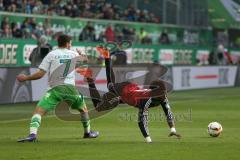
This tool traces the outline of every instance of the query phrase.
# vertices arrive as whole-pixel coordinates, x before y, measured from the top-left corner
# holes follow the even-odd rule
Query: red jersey
[[[121,100],[125,103],[127,103],[129,105],[133,106],[137,106],[139,104],[140,100],[145,99],[146,99],[150,98],[150,91],[152,90],[148,89],[141,89],[137,84],[131,83],[129,84],[128,84],[124,86],[120,95],[121,96]]]

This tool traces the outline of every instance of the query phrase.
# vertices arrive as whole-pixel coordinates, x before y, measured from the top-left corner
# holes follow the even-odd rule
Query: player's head
[[[67,35],[63,34],[61,36],[60,34],[57,40],[58,42],[58,47],[61,48],[65,48],[70,49],[71,47],[71,37]]]

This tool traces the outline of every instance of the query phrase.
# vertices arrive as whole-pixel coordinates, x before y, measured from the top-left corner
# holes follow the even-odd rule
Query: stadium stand
[[[33,0],[0,0],[1,23],[0,38],[5,39],[38,39],[43,35],[47,36],[48,40],[55,40],[60,33],[67,33],[72,36],[74,41],[87,42],[87,43],[115,41],[130,40],[135,44],[154,45],[183,45],[200,46],[209,48],[213,47],[217,48],[220,44],[227,48],[229,47],[238,49],[240,42],[237,29],[228,29],[228,27],[236,26],[238,23],[233,19],[220,1],[212,0],[209,4],[209,24],[213,28],[212,30],[205,26],[200,26],[206,22],[200,23],[205,18],[199,18],[201,14],[198,14],[199,8],[195,8],[196,13],[195,18],[187,17],[194,20],[188,24],[200,24],[197,26],[181,26],[181,24],[185,24],[185,20],[180,19],[179,24],[171,25],[164,25],[164,18],[152,9],[146,6],[153,6],[149,1],[139,0],[138,8],[131,2],[125,3],[112,0],[52,0],[54,1],[44,0],[39,1]],[[182,6],[182,11],[178,11],[180,15],[185,14],[184,7],[191,8],[191,3],[187,3],[189,0],[180,0],[184,4],[189,6]],[[171,10],[175,10],[176,4],[167,1],[168,6],[173,6],[165,11],[171,13]],[[198,6],[205,6],[206,1],[198,2],[192,4]],[[162,1],[157,1],[155,5],[159,5],[160,9],[163,8]],[[177,17],[172,17],[173,21],[177,20]],[[190,11],[185,13],[190,15]],[[200,11],[206,13],[203,9]],[[170,17],[175,14],[169,14]],[[218,20],[224,19],[223,22]],[[233,1],[238,3],[238,0]]]
[[[96,0],[98,1],[88,0],[83,1],[77,0],[72,0],[68,1],[64,0],[58,1],[60,0],[49,1],[43,0],[39,1],[31,0],[22,0],[24,1],[14,0],[9,1],[7,0],[0,0],[0,11],[5,11],[13,13],[17,13],[36,14],[50,16],[61,16],[96,19],[103,19],[114,20],[127,21],[142,22],[159,23],[159,19],[153,14],[146,10],[140,10],[129,4],[127,8],[122,8],[118,5],[107,2],[104,0]],[[51,24],[50,19],[46,19],[43,23],[38,23],[35,18],[27,18],[20,24],[18,24],[9,20],[8,16],[6,16],[2,19],[1,26],[1,30],[0,37],[7,39],[11,38],[38,39],[42,35],[53,36],[53,32],[51,28]],[[124,39],[130,40],[144,44],[152,44],[151,38],[146,34],[145,36],[139,35],[136,33],[136,29],[127,27],[120,29],[111,27],[113,26],[108,26],[104,32],[100,33],[100,36],[96,36],[96,32],[92,24],[89,21],[88,24],[84,27],[83,32],[79,36],[79,41],[87,42],[112,41],[120,41]],[[141,36],[141,39],[137,38]]]
[[[119,6],[110,2],[106,2],[105,0],[83,0],[85,1],[79,0],[55,0],[51,1],[43,0],[39,1],[35,0],[1,0],[0,3],[2,7],[0,7],[0,11],[17,12],[25,13],[30,14],[34,14],[55,15],[73,17],[89,18],[98,19],[103,19],[120,20],[129,21],[144,22],[159,23],[159,18],[152,13],[146,10],[140,10],[132,5],[131,4],[126,8],[122,8]]]

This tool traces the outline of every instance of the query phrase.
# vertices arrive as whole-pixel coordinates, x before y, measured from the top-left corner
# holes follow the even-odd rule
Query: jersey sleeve
[[[52,58],[51,54],[49,54],[46,56],[45,57],[41,63],[38,68],[43,70],[47,72],[49,71],[50,66],[52,59]]]

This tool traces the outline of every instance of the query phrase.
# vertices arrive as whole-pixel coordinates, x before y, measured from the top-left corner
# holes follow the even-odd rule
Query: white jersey
[[[71,85],[75,85],[75,68],[77,60],[78,58],[79,60],[79,55],[78,53],[68,49],[62,49],[58,48],[58,49],[52,51],[44,58],[39,67],[39,69],[41,69],[47,72],[48,72],[48,81],[49,89],[59,85],[69,84]]]

